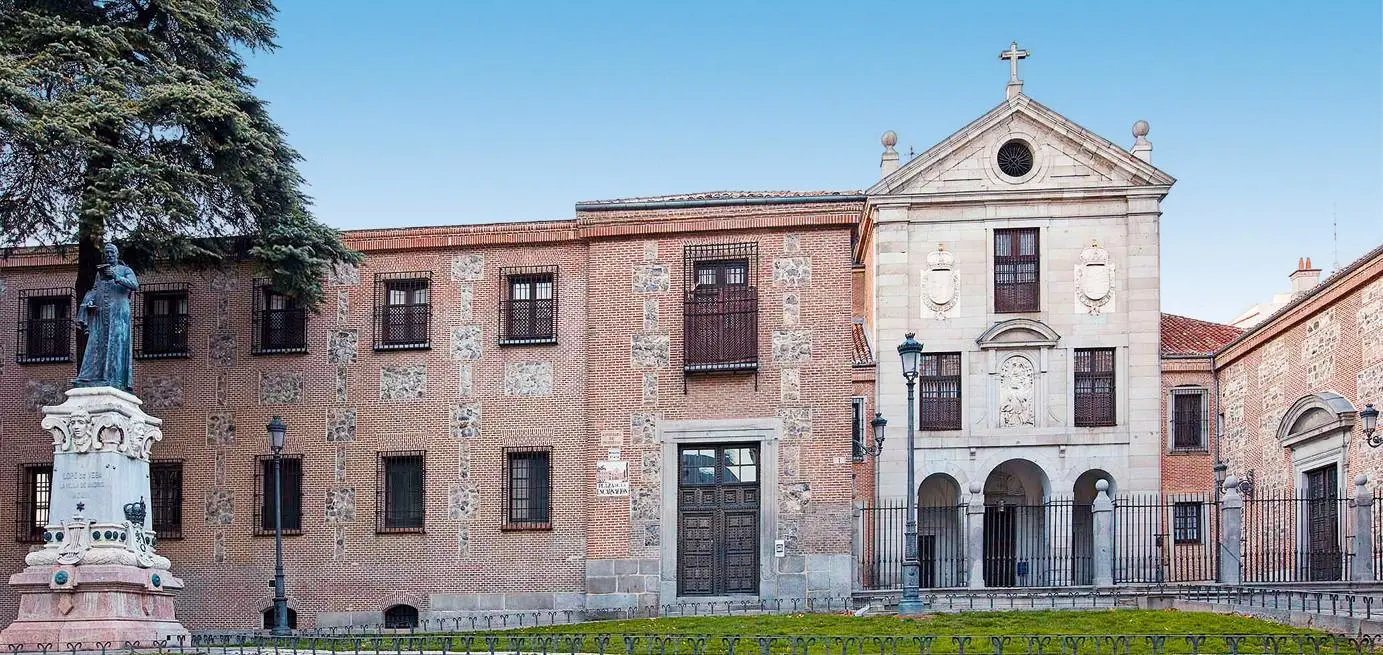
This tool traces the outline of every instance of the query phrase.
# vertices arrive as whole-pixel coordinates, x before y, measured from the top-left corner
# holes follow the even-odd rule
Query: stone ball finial
[[[1361,487],[1366,486],[1368,482],[1368,476],[1361,473],[1355,477],[1354,482],[1355,485]]]
[[[1239,482],[1237,477],[1238,476],[1230,475],[1224,480],[1223,487],[1224,491],[1238,490]]]
[[[971,481],[968,486],[969,493],[974,494],[978,494],[982,493],[983,488],[980,482],[976,481]]]
[[[1109,488],[1109,482],[1104,479],[1100,479],[1095,482],[1095,487],[1098,492],[1107,492]]]
[[[1147,136],[1151,127],[1148,122],[1144,120],[1137,120],[1132,127],[1132,132],[1133,136],[1140,138]]]
[[[890,149],[897,145],[897,136],[896,132],[892,130],[885,131],[881,138],[881,144]]]

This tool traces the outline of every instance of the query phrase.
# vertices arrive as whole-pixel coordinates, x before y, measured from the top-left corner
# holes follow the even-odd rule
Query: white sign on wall
[[[628,496],[630,492],[630,487],[628,475],[628,462],[607,460],[596,462],[596,496],[601,497],[607,497]]]

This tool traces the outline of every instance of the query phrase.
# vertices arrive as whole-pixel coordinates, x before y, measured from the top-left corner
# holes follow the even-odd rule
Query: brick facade
[[[484,610],[596,608],[671,602],[677,594],[675,516],[678,461],[666,461],[669,434],[711,424],[734,432],[736,420],[768,427],[760,455],[775,451],[777,478],[760,480],[766,568],[760,571],[759,596],[767,598],[849,593],[851,485],[850,398],[873,392],[852,377],[852,236],[861,204],[848,196],[771,194],[747,203],[739,196],[663,198],[615,203],[583,203],[572,221],[350,232],[346,242],[367,255],[364,265],[333,271],[322,308],[308,318],[306,354],[251,354],[254,277],[249,267],[214,273],[141,272],[141,285],[186,284],[191,315],[190,358],[136,361],[136,392],[166,424],[154,459],[182,461],[182,539],[161,539],[160,548],[187,582],[178,615],[191,629],[254,626],[271,599],[272,536],[255,536],[257,458],[268,453],[264,425],[276,414],[289,425],[286,454],[303,456],[302,534],[285,537],[289,597],[301,626],[380,622],[385,607],[409,603],[427,619]],[[683,373],[684,247],[719,243],[752,243],[757,253],[757,371],[688,376]],[[38,427],[38,406],[58,403],[75,364],[16,364],[16,330],[0,331],[0,430],[5,442],[0,485],[17,490],[20,464],[52,461],[50,440]],[[499,345],[500,305],[506,268],[556,266],[556,344]],[[430,277],[428,349],[376,350],[377,275],[408,272]],[[551,448],[551,529],[503,530],[505,448]],[[423,532],[378,532],[380,453],[422,451],[425,471]],[[0,263],[0,317],[20,318],[20,290],[70,286],[75,268],[36,253]],[[616,441],[630,482],[629,496],[597,497],[594,470]],[[9,537],[0,558],[16,571],[28,546]],[[15,612],[15,596],[0,591],[0,612]],[[17,526],[16,506],[6,505],[0,515]],[[776,539],[785,541],[786,557],[772,557]]]

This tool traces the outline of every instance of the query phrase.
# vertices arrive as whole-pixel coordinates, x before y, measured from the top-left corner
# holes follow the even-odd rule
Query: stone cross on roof
[[[1022,82],[1018,77],[1018,61],[1029,57],[1030,53],[1026,50],[1019,50],[1015,41],[1012,41],[1009,50],[1001,51],[999,58],[1002,60],[1008,60],[1010,67],[1010,77],[1007,88],[1007,97],[1011,98],[1021,92]]]

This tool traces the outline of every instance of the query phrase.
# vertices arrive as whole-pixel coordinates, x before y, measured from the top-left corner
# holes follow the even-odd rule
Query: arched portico
[[[964,545],[964,510],[958,482],[946,473],[934,473],[924,479],[918,490],[918,548],[920,567],[920,583],[923,588],[963,586],[963,573],[966,569]]]
[[[1048,585],[1051,576],[1048,531],[1048,508],[1045,503],[1049,487],[1049,477],[1039,466],[1025,459],[1011,459],[1000,464],[989,473],[983,487],[985,501],[983,571],[985,585],[991,587]]]
[[[1107,480],[1110,484],[1108,492],[1112,497],[1114,489],[1113,477],[1105,471],[1098,469],[1090,469],[1081,474],[1072,486],[1073,502],[1071,514],[1071,580],[1074,585],[1088,585],[1094,583],[1094,524],[1092,506],[1098,493],[1095,485],[1098,480]]]

